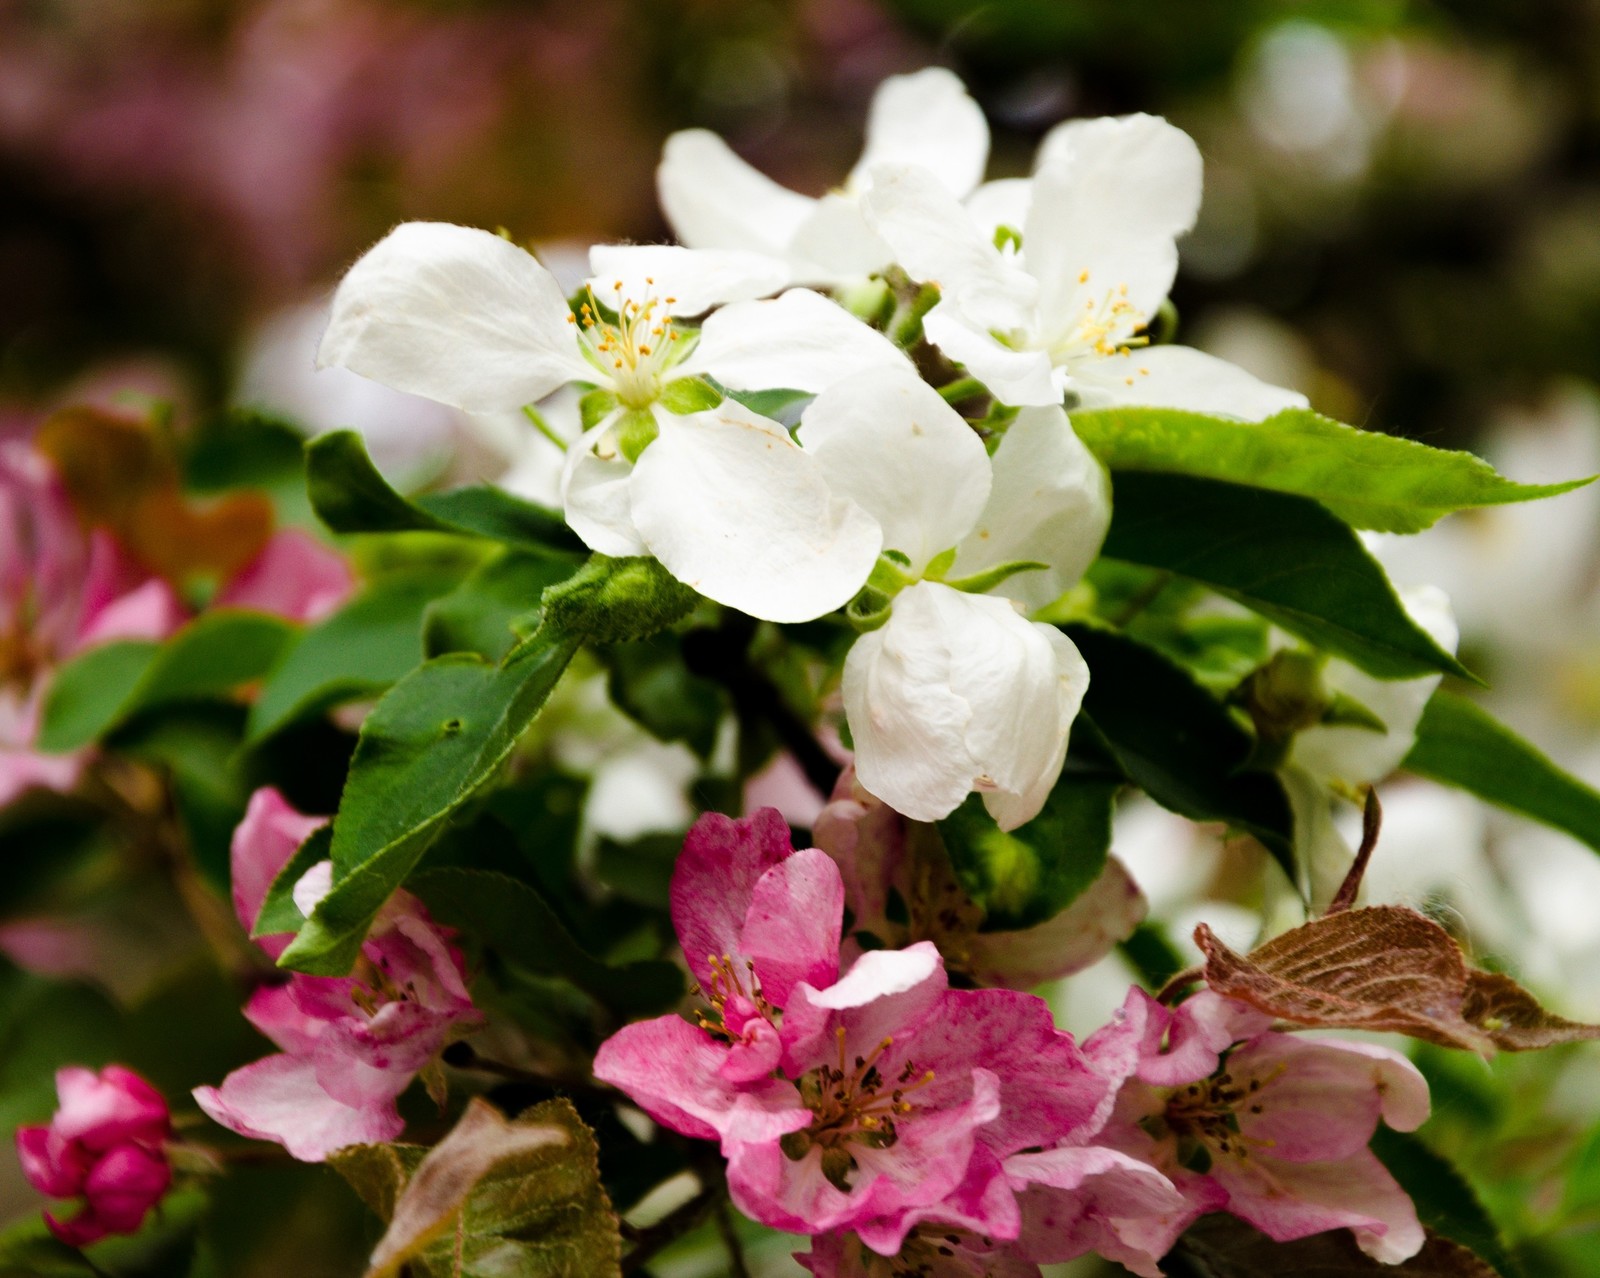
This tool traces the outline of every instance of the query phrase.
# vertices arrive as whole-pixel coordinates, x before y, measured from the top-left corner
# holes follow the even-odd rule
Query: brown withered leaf
[[[176,459],[148,423],[137,418],[79,406],[58,411],[41,426],[35,445],[53,462],[81,519],[88,525],[107,528],[142,566],[176,584],[196,574],[230,577],[258,554],[273,530],[274,512],[264,493],[238,492],[201,505],[185,495]]]
[[[1287,1021],[1303,1025],[1398,1032],[1439,1044],[1489,1055],[1497,1049],[1523,1051],[1600,1037],[1600,1026],[1575,1023],[1545,1011],[1531,994],[1508,977],[1471,968],[1454,939],[1442,927],[1407,907],[1384,905],[1332,913],[1276,937],[1243,957],[1226,946],[1203,923],[1195,929],[1195,940],[1207,959],[1202,973],[1210,988]]]
[[[1501,1278],[1497,1271],[1467,1248],[1432,1232],[1416,1256],[1392,1266],[1365,1256],[1348,1230],[1333,1231],[1286,1243],[1276,1242],[1236,1217],[1216,1214],[1201,1218],[1184,1235],[1161,1267],[1174,1278],[1279,1278],[1288,1273],[1300,1278],[1356,1278],[1360,1275],[1389,1275],[1393,1278]]]

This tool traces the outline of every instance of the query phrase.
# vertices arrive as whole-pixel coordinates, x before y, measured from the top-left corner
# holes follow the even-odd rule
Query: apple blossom
[[[1367,1146],[1380,1118],[1395,1130],[1412,1131],[1428,1116],[1428,1085],[1405,1057],[1376,1045],[1328,1039],[1307,1040],[1271,1029],[1271,1017],[1205,990],[1172,1011],[1134,987],[1114,1021],[1087,1039],[1083,1052],[1118,1089],[1105,1127],[1093,1139],[1162,1170],[1188,1201],[1187,1221],[1211,1210],[1227,1210],[1281,1242],[1332,1229],[1350,1227],[1363,1250],[1385,1264],[1404,1260],[1421,1247],[1425,1237],[1410,1199]]]
[[[355,587],[355,578],[343,557],[312,535],[291,527],[272,534],[259,553],[222,585],[213,601],[214,606],[249,608],[309,624],[323,619],[343,603]]]
[[[910,374],[877,369],[846,379],[818,396],[803,414],[798,437],[835,491],[851,500],[880,525],[884,548],[900,557],[879,570],[896,587],[880,626],[860,637],[845,661],[843,691],[862,786],[908,816],[924,821],[944,817],[976,788],[1002,828],[1014,828],[1039,812],[1064,763],[1070,727],[1087,686],[1088,672],[1074,645],[1054,627],[1026,621],[1017,605],[1042,606],[1065,591],[1094,558],[1109,523],[1109,487],[1103,470],[1078,440],[1060,408],[1025,409],[1009,427],[991,459],[974,431],[932,388]]]
[[[1041,1000],[1008,991],[950,991],[938,953],[931,944],[864,954],[842,978],[833,981],[844,890],[832,861],[814,848],[788,855],[785,828],[774,812],[742,821],[705,817],[692,833],[673,881],[674,922],[686,955],[706,954],[693,966],[708,1006],[694,1026],[674,1014],[625,1027],[600,1047],[595,1076],[620,1088],[660,1122],[687,1135],[720,1141],[734,1202],[746,1213],[774,1227],[816,1233],[852,1227],[881,1254],[894,1254],[921,1209],[940,1203],[976,1172],[985,1187],[1008,1153],[1057,1140],[1088,1119],[1105,1094],[1070,1038],[1057,1033]],[[1010,1194],[979,1194],[988,1228],[1004,1236],[1018,1227]]]
[[[122,1066],[111,1065],[98,1072],[79,1067],[65,1067],[55,1074],[60,1106],[48,1125],[19,1127],[15,1142],[25,1177],[36,1190],[55,1199],[83,1198],[85,1206],[73,1219],[63,1221],[46,1211],[44,1220],[52,1233],[66,1244],[81,1248],[113,1234],[134,1234],[171,1185],[172,1173],[165,1147],[171,1136],[171,1118],[165,1099],[148,1081]]]
[[[813,393],[856,371],[910,365],[888,340],[816,293],[796,288],[770,300],[754,301],[783,283],[770,262],[750,253],[703,253],[673,246],[603,246],[592,249],[589,297],[574,315],[551,274],[528,253],[494,234],[449,224],[406,223],[369,251],[341,282],[318,359],[471,412],[513,411],[570,383],[592,385],[599,419],[569,452],[562,487],[568,521],[591,548],[612,556],[652,553],[676,576],[709,597],[764,619],[798,622],[846,603],[864,580],[878,549],[870,523],[831,493],[814,463],[779,426],[727,399],[717,406],[702,373],[735,390],[780,387]],[[730,300],[694,330],[681,321]]]
[[[240,1134],[283,1144],[296,1159],[319,1162],[344,1145],[394,1140],[405,1126],[394,1105],[399,1095],[449,1041],[481,1020],[464,985],[462,959],[448,931],[434,924],[416,898],[401,890],[385,905],[369,933],[353,976],[337,978],[293,974],[286,984],[260,987],[244,1008],[245,1017],[283,1051],[231,1072],[219,1087],[200,1087],[193,1094],[203,1110],[218,1123]],[[252,928],[268,888],[299,845],[322,821],[297,814],[275,790],[256,791],[232,842],[232,866],[235,910],[246,928]],[[294,888],[295,903],[307,915],[331,884],[330,865],[325,862],[311,868]],[[269,956],[281,953],[290,938],[285,934],[259,938]]]
[[[850,284],[883,270],[893,261],[893,250],[863,222],[859,201],[875,167],[885,163],[918,165],[956,199],[966,196],[981,181],[988,158],[989,133],[982,112],[954,74],[936,67],[911,74],[887,78],[879,87],[869,111],[864,151],[840,188],[815,200],[781,187],[743,161],[715,134],[699,129],[675,133],[667,140],[657,178],[662,210],[683,244],[698,249],[738,250],[762,254],[782,264],[791,283]]]
[[[923,319],[927,338],[1008,404],[1092,407],[1119,404],[1165,406],[1258,419],[1287,406],[1304,406],[1304,396],[1262,383],[1231,364],[1183,346],[1148,347],[1145,330],[1165,299],[1177,270],[1176,238],[1192,225],[1200,204],[1201,155],[1187,134],[1155,116],[1068,121],[1046,137],[1031,184],[999,187],[970,210],[926,171],[914,166],[884,164],[875,169],[861,203],[867,222],[893,249],[895,260],[915,279],[938,284],[941,300]],[[994,220],[1007,215],[1021,220],[996,234]]]

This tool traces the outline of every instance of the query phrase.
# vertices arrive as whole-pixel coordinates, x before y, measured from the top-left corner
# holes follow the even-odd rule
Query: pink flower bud
[[[65,1222],[46,1211],[45,1220],[52,1232],[67,1245],[82,1247],[109,1235],[133,1233],[171,1185],[172,1171],[164,1150],[171,1131],[170,1113],[163,1097],[145,1079],[115,1064],[97,1073],[77,1066],[58,1070],[56,1081],[60,1107],[48,1126],[25,1126],[16,1132],[16,1144],[25,1178],[40,1192],[55,1199],[84,1198],[85,1210]]]

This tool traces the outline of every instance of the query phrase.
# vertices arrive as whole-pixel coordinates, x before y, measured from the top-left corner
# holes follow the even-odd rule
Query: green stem
[[[715,1204],[714,1218],[719,1234],[728,1253],[730,1278],[750,1278],[750,1273],[737,1232],[729,1203],[726,1199],[721,1199]]]
[[[565,453],[568,447],[568,443],[558,435],[545,416],[533,405],[523,405],[522,411],[535,428],[561,451]]]
[[[1120,629],[1125,627],[1153,603],[1172,581],[1173,575],[1170,571],[1162,570],[1135,595],[1115,617],[1110,619],[1112,625]]]
[[[655,1224],[631,1233],[632,1249],[621,1259],[621,1274],[634,1274],[663,1249],[701,1224],[726,1194],[726,1183],[719,1178],[705,1187],[700,1193],[668,1214]]]
[[[964,377],[939,388],[939,393],[946,402],[953,405],[988,393],[986,387],[978,379],[971,377]]]

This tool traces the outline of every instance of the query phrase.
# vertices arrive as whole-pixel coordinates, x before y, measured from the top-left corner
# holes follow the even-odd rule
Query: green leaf
[[[558,513],[489,485],[469,486],[409,500],[393,489],[374,466],[358,433],[347,430],[324,434],[306,444],[307,483],[313,508],[326,525],[336,532],[432,531],[484,538],[564,553],[581,553],[583,546]]]
[[[454,651],[476,652],[493,660],[501,659],[518,639],[538,629],[542,590],[572,576],[575,566],[571,560],[510,549],[479,566],[452,592],[432,602],[426,610],[423,633],[428,656]]]
[[[621,1243],[618,1221],[600,1182],[595,1138],[566,1099],[546,1101],[509,1121],[483,1099],[474,1099],[450,1134],[430,1150],[415,1146],[355,1146],[336,1153],[328,1162],[390,1224],[373,1253],[369,1278],[388,1278],[404,1269],[426,1278],[606,1278],[619,1274]]]
[[[1600,793],[1567,772],[1472,701],[1460,695],[1441,690],[1432,696],[1418,725],[1416,741],[1402,765],[1406,770],[1470,792],[1489,802],[1556,828],[1600,851]]]
[[[482,941],[485,946],[535,974],[562,976],[625,1019],[663,1013],[683,996],[683,976],[676,964],[648,959],[612,967],[593,956],[576,941],[553,909],[531,885],[496,872],[450,868],[424,871],[413,878],[407,887],[422,899],[436,919]]]
[[[1115,473],[1133,471],[1163,471],[1232,482],[1315,499],[1352,527],[1398,533],[1419,532],[1454,510],[1525,501],[1560,494],[1591,482],[1590,478],[1545,485],[1519,484],[1498,474],[1489,464],[1470,453],[1437,449],[1411,440],[1348,426],[1305,409],[1287,409],[1262,422],[1248,422],[1162,408],[1110,408],[1072,412],[1072,426],[1084,443]]]
[[[756,391],[734,391],[723,388],[729,397],[757,414],[778,422],[791,430],[799,423],[802,413],[815,397],[812,393],[788,389],[776,389]]]
[[[37,747],[44,752],[70,752],[91,741],[115,721],[118,712],[154,660],[160,645],[152,641],[126,640],[94,646],[56,671],[45,699]]]
[[[1521,1271],[1501,1241],[1500,1232],[1468,1183],[1449,1161],[1432,1150],[1420,1137],[1379,1126],[1370,1147],[1412,1199],[1422,1224],[1430,1231],[1463,1245],[1493,1266],[1503,1278],[1520,1278]]]
[[[353,962],[370,921],[455,812],[494,776],[555,686],[579,645],[557,634],[543,634],[515,650],[498,666],[469,654],[451,654],[428,661],[394,685],[364,722],[334,826],[331,847],[335,884],[281,958],[282,965],[324,975],[342,975]]]
[[[251,939],[296,931],[305,923],[305,917],[292,898],[293,889],[306,872],[319,862],[329,858],[333,828],[329,824],[316,828],[295,851],[274,877],[263,900],[261,907],[250,929]]]
[[[1110,842],[1113,799],[1121,784],[1119,780],[1067,773],[1057,782],[1040,814],[1009,833],[1000,830],[976,793],[938,824],[957,876],[969,896],[985,910],[985,926],[997,931],[1025,928],[1054,917],[1074,901],[1103,871]]]
[[[296,626],[281,618],[248,610],[222,609],[208,612],[187,625],[159,647],[140,643],[118,643],[92,649],[60,671],[47,698],[40,747],[53,752],[72,751],[100,738],[138,712],[165,704],[216,697],[266,674],[296,634]]]
[[[89,1262],[80,1250],[65,1245],[50,1235],[40,1216],[17,1222],[0,1233],[0,1278],[94,1278],[102,1272]]]
[[[1163,570],[1201,583],[1251,609],[1324,651],[1344,658],[1378,678],[1395,679],[1444,672],[1471,679],[1475,677],[1410,618],[1383,571],[1350,528],[1313,500],[1230,483],[1170,474],[1127,472],[1117,476],[1112,523],[1102,552],[1108,557]]]
[[[728,708],[726,695],[719,684],[691,672],[684,660],[682,643],[677,635],[665,633],[637,642],[602,646],[595,652],[610,669],[608,687],[614,703],[662,741],[682,741],[703,758],[710,755],[721,722]]]
[[[430,602],[459,584],[459,573],[422,570],[381,577],[331,616],[306,630],[285,652],[262,686],[248,719],[247,741],[258,742],[298,720],[318,716],[337,705],[378,695],[424,660],[422,632],[424,611]]]
[[[1180,666],[1153,650],[1122,635],[1085,626],[1065,627],[1093,674],[1072,739],[1075,753],[1088,748],[1105,756],[1132,782],[1159,804],[1195,821],[1221,821],[1255,836],[1284,864],[1292,864],[1293,826],[1289,803],[1275,775],[1243,770],[1255,749],[1252,736]]]

